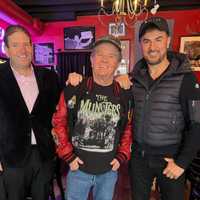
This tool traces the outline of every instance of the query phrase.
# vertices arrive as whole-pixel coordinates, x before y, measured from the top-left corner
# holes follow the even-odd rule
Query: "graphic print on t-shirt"
[[[115,104],[108,100],[108,97],[103,95],[95,95],[94,102],[90,99],[82,99],[80,103],[80,108],[77,114],[77,121],[75,125],[74,132],[72,139],[73,146],[79,149],[92,152],[103,152],[103,153],[112,151],[114,147],[115,137],[116,131],[116,127],[120,117],[120,104]]]

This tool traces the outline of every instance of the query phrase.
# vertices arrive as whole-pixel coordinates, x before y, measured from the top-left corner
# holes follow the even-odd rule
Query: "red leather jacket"
[[[56,145],[56,150],[60,158],[64,160],[69,163],[73,161],[76,157],[76,156],[73,151],[73,146],[70,141],[69,136],[69,129],[67,119],[68,121],[68,114],[64,96],[64,94],[62,91],[59,102],[57,106],[57,110],[54,114],[52,120],[53,127],[52,132]],[[130,160],[130,152],[132,141],[132,120],[130,120],[127,124],[123,134],[121,138],[119,146],[118,146],[116,158],[120,163],[126,160]]]

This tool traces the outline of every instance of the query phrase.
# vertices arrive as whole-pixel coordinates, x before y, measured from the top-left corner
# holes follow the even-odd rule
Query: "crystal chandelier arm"
[[[112,6],[112,10],[111,14],[109,14],[110,12],[106,10],[104,3],[106,1],[102,0],[98,0],[101,2],[101,6],[98,13],[99,21],[103,24],[105,25],[101,19],[101,15],[103,14],[107,16],[113,16],[114,18],[115,24],[118,25],[122,23],[125,23],[127,27],[128,26],[133,27],[134,23],[138,20],[138,17],[142,14],[144,14],[144,20],[146,20],[147,19],[150,12],[151,10],[152,14],[154,14],[153,11],[156,12],[159,7],[158,0],[113,0]],[[149,7],[152,5],[149,3],[152,1],[154,2],[154,6],[153,9]]]

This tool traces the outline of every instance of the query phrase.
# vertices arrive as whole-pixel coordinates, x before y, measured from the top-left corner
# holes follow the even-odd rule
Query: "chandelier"
[[[127,26],[134,25],[138,18],[142,14],[144,14],[144,20],[146,20],[148,18],[149,12],[154,15],[157,11],[160,6],[158,3],[158,0],[113,0],[112,5],[112,9],[109,13],[109,9],[105,7],[105,0],[100,0],[101,3],[100,8],[98,13],[99,21],[104,25],[103,21],[101,18],[102,15],[110,16],[114,16],[115,21],[116,25],[121,25],[119,24],[123,23]]]

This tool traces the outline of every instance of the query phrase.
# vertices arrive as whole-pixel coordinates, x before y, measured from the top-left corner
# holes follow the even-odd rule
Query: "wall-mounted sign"
[[[5,52],[5,45],[3,41],[4,35],[5,35],[5,31],[4,28],[0,27],[0,56],[3,56],[4,58],[5,54],[4,56]]]
[[[5,43],[2,41],[0,44],[1,51],[4,55],[5,53]]]
[[[5,31],[1,26],[0,28],[0,40],[3,40],[5,32]]]

